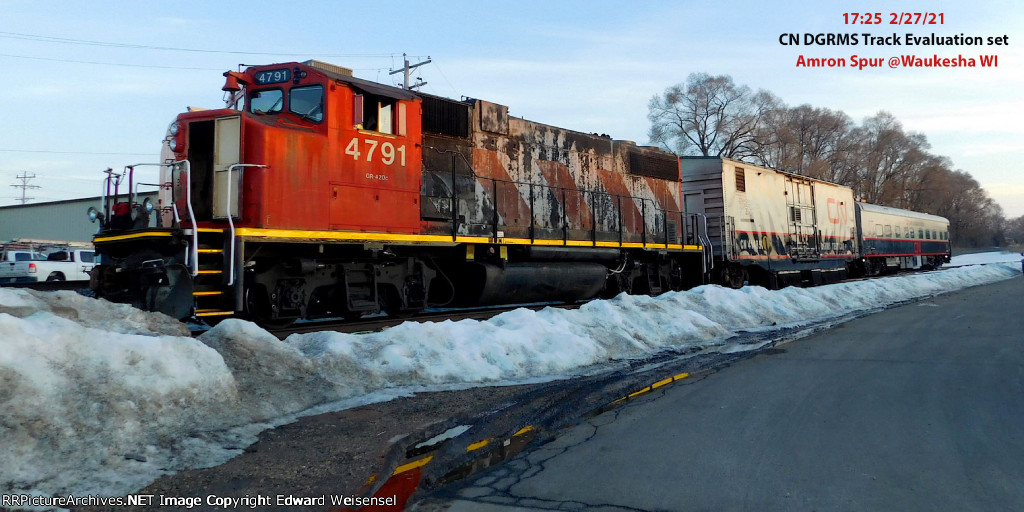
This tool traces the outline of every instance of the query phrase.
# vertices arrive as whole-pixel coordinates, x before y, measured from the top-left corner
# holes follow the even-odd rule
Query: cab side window
[[[356,94],[354,98],[353,111],[353,123],[360,129],[388,134],[405,135],[404,105],[392,98],[367,94]]]

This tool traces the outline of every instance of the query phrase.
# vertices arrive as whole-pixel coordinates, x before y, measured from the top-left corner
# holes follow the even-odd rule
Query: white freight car
[[[839,281],[847,277],[850,265],[859,255],[853,191],[847,187],[725,158],[713,157],[682,157],[681,162],[682,190],[686,212],[704,214],[708,220],[708,233],[714,252],[716,281],[738,288],[746,282],[773,288],[796,284],[819,284]]]

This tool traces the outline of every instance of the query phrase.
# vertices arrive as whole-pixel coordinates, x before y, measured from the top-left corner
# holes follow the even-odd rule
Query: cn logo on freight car
[[[835,224],[844,223],[848,221],[848,211],[844,208],[840,208],[841,203],[837,203],[837,200],[833,198],[828,198],[826,202],[827,215],[830,223]]]
[[[386,165],[392,165],[396,160],[397,155],[400,166],[406,166],[406,149],[405,145],[400,145],[396,148],[391,142],[385,142],[382,144],[375,140],[369,139],[363,139],[365,153],[366,155],[366,162],[373,162],[378,145],[380,146],[379,159]],[[363,153],[359,149],[359,138],[353,138],[346,147],[345,154],[351,155],[355,161],[359,161]]]

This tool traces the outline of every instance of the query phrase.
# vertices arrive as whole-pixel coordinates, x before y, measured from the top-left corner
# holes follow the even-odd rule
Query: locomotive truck
[[[93,239],[100,261],[92,275],[92,287],[99,296],[182,318],[196,316],[210,321],[239,314],[265,325],[283,325],[300,318],[353,317],[382,312],[401,316],[437,306],[577,300],[623,292],[654,294],[705,283],[712,262],[703,215],[682,211],[679,160],[670,153],[601,135],[573,131],[510,116],[506,106],[478,99],[453,100],[355,78],[348,69],[316,61],[258,65],[225,73],[226,108],[180,113],[167,130],[160,163],[159,201],[138,201],[137,164],[119,173],[108,171],[104,204],[89,211],[102,227]]]

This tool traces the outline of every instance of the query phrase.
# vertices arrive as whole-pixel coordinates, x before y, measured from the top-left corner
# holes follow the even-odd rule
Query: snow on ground
[[[995,263],[1019,263],[1024,258],[1024,254],[1020,254],[1002,251],[1004,252],[988,252],[967,254],[954,256],[951,262],[946,266],[961,266],[982,264]]]
[[[0,472],[0,493],[118,495],[137,490],[163,473],[218,464],[235,455],[264,428],[290,421],[299,413],[340,409],[422,390],[545,380],[591,371],[623,359],[646,357],[662,351],[723,346],[737,331],[764,331],[819,323],[892,304],[1013,277],[1021,272],[1013,254],[1012,262],[967,266],[942,271],[779,291],[753,287],[735,290],[706,286],[656,297],[626,296],[589,302],[578,309],[515,310],[486,321],[467,320],[420,324],[408,322],[379,333],[351,334],[324,332],[292,336],[283,342],[251,323],[229,319],[194,340],[180,324],[165,317],[67,292],[43,293],[17,289],[0,289]],[[971,255],[956,258],[962,264],[984,256]]]

